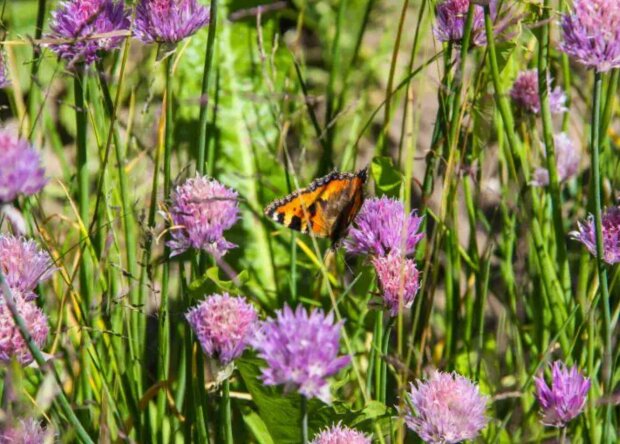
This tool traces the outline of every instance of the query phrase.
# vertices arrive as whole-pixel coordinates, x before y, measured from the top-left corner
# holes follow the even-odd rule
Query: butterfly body
[[[343,237],[347,229],[361,208],[364,198],[364,185],[367,179],[367,167],[355,173],[349,173],[333,172],[324,177],[315,180],[307,187],[275,201],[265,208],[265,214],[275,221],[292,229],[305,233],[311,233],[316,236],[330,238],[334,244]]]

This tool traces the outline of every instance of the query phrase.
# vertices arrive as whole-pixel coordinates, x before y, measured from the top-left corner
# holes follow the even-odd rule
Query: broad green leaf
[[[392,159],[388,157],[376,157],[372,160],[371,169],[371,173],[374,180],[377,193],[377,195],[386,195],[390,197],[398,197],[403,178],[401,174],[394,165]]]

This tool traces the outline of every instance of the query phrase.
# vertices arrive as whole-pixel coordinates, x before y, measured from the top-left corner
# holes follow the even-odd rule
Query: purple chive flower
[[[563,32],[563,40],[558,47],[564,52],[586,67],[595,69],[599,72],[605,72],[620,67],[620,2],[616,0],[574,0],[572,13],[566,14],[562,17],[561,24]]]
[[[433,30],[436,37],[439,41],[446,42],[459,43],[462,41],[470,2],[470,0],[445,0],[437,5],[436,12],[436,24]],[[478,46],[486,45],[486,39],[484,25],[484,14],[482,6],[476,5],[474,8],[474,13],[471,42]]]
[[[377,274],[384,302],[393,317],[398,314],[401,304],[403,308],[410,308],[419,289],[419,273],[413,260],[404,258],[397,253],[391,253],[387,256],[383,257],[376,257],[371,260]]]
[[[546,383],[543,377],[535,377],[535,383],[537,391],[537,397],[542,409],[542,423],[549,426],[559,427],[563,427],[570,421],[580,414],[585,405],[590,385],[590,379],[582,376],[575,365],[569,369],[561,361],[557,361],[552,364],[552,382],[550,388]]]
[[[30,145],[27,140],[17,138],[5,130],[0,130],[0,157],[4,166],[0,170],[0,206],[4,203],[9,203],[16,199],[18,195],[32,195],[40,191],[47,182],[44,170],[41,166],[41,162],[39,154]]]
[[[541,109],[540,104],[539,91],[538,72],[537,68],[520,72],[517,77],[510,92],[510,95],[516,106],[527,112],[535,114],[539,114]],[[549,91],[549,104],[552,113],[561,113],[565,111],[566,96],[559,86]],[[550,85],[553,79],[549,78],[547,84]]]
[[[0,50],[0,89],[6,88],[10,86],[10,82],[5,61],[5,56]]]
[[[31,419],[21,420],[16,424],[0,431],[0,443],[7,444],[43,444],[45,441],[47,433],[40,423],[34,419],[30,418]]]
[[[67,41],[50,44],[50,48],[62,58],[68,61],[71,65],[80,62],[90,64],[98,60],[102,52],[107,52],[119,47],[123,39],[122,35],[109,35],[119,31],[128,30],[130,25],[129,14],[124,8],[124,2],[111,0],[65,0],[52,12],[51,31],[50,37],[54,39],[61,39]]]
[[[487,397],[481,394],[477,386],[472,382],[459,374],[434,371],[425,382],[417,380],[415,385],[411,383],[411,390],[408,396],[415,412],[407,409],[405,419],[407,426],[418,434],[425,442],[448,444],[456,443],[469,439],[474,439],[487,424],[489,419],[485,416]]]
[[[145,43],[176,43],[192,35],[209,23],[210,19],[209,9],[194,0],[140,0],[136,8],[135,35]]]
[[[402,252],[406,255],[412,253],[415,247],[425,234],[418,232],[423,218],[417,216],[415,210],[406,216],[403,204],[397,200],[384,197],[369,199],[365,201],[349,232],[344,244],[346,251],[352,254],[361,255],[387,256],[391,252]]]
[[[34,241],[16,237],[9,235],[0,234],[0,269],[9,288],[19,296],[27,300],[31,300],[35,298],[34,290],[39,283],[50,278],[54,270],[52,261],[47,252],[40,250]],[[0,289],[0,296],[3,294]]]
[[[253,305],[240,297],[232,297],[225,293],[221,295],[216,294],[209,297],[198,305],[190,309],[186,314],[186,318],[197,337],[205,354],[217,358],[220,362],[227,364],[240,356],[244,350],[250,338],[258,327],[257,313]]]
[[[611,265],[620,262],[620,207],[609,207],[602,216],[602,225],[603,255],[602,260]],[[589,251],[594,256],[596,256],[596,246],[595,223],[593,215],[590,215],[585,223],[578,222],[578,231],[574,231],[569,234],[572,238],[582,243]]]
[[[351,428],[344,426],[343,427],[340,422],[334,425],[330,428],[328,428],[316,435],[310,444],[371,444],[371,438],[364,434]]]
[[[258,351],[258,355],[267,362],[267,368],[263,368],[261,378],[266,385],[284,384],[286,391],[297,390],[306,398],[316,397],[327,403],[331,400],[328,382],[326,378],[335,374],[350,362],[349,356],[338,356],[340,334],[343,324],[339,322],[334,323],[333,312],[326,315],[319,309],[312,309],[309,314],[301,305],[294,311],[286,305],[282,310],[276,311],[276,317],[262,322],[258,332],[251,342],[252,346]]]
[[[8,362],[14,357],[21,365],[27,365],[34,361],[26,343],[20,333],[4,300],[0,302],[0,361]],[[49,329],[46,315],[33,303],[20,298],[15,298],[16,305],[19,313],[23,320],[33,340],[38,347],[42,347],[47,339]]]
[[[571,139],[565,133],[561,133],[554,136],[554,141],[556,161],[556,165],[559,181],[563,182],[571,178],[577,174],[579,167],[580,157],[580,153]],[[537,186],[545,186],[549,184],[549,174],[546,168],[537,168],[534,173],[533,184]]]
[[[172,225],[171,232],[172,239],[167,243],[171,250],[171,257],[180,254],[189,248],[202,249],[217,257],[221,256],[236,245],[227,241],[224,237],[224,232],[233,226],[239,217],[238,196],[235,191],[224,186],[215,180],[205,177],[197,176],[176,187],[171,196],[171,205],[169,211],[169,217]]]

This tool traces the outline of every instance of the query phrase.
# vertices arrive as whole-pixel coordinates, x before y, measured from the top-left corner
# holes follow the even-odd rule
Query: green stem
[[[538,72],[539,94],[541,106],[541,113],[546,154],[547,169],[549,174],[549,189],[551,197],[554,229],[562,287],[565,294],[564,302],[571,300],[571,283],[562,215],[562,204],[556,160],[553,132],[553,126],[549,101],[548,63],[549,53],[549,30],[550,24],[549,17],[549,0],[545,0],[543,10],[542,21],[548,23],[542,27],[538,56]]]
[[[233,444],[232,419],[231,413],[230,394],[230,383],[228,378],[222,384],[222,393],[221,402],[220,406],[222,415],[222,423],[224,434],[224,440],[225,444]]]
[[[301,420],[302,440],[302,444],[308,444],[308,416],[307,399],[302,394],[301,399]]]
[[[214,49],[214,44],[217,27],[217,6],[218,0],[211,0],[210,7],[210,20],[207,41],[206,51],[201,90],[201,101],[199,119],[200,125],[200,129],[198,145],[198,152],[197,171],[201,174],[205,174],[205,164],[208,141],[208,104],[209,83]],[[214,156],[209,155],[208,159],[210,160],[206,167],[207,174],[212,177],[214,173],[214,166],[211,160]],[[209,146],[209,152],[213,149]]]
[[[73,425],[80,441],[84,443],[94,443],[77,417],[64,392],[63,384],[53,365],[48,365],[40,350],[32,338],[24,321],[21,316],[17,307],[11,290],[8,286],[1,268],[0,269],[0,294],[4,295],[4,300],[22,337],[26,343],[34,359],[41,370],[49,368],[53,375],[54,379],[58,386],[58,391],[56,395],[60,405],[69,422]]]
[[[382,384],[382,372],[383,366],[382,364],[383,360],[382,356],[383,342],[383,310],[377,310],[375,322],[375,327],[373,339],[373,347],[375,350],[375,360],[374,364],[375,380],[375,399],[381,402]]]
[[[599,152],[600,144],[601,91],[602,87],[602,74],[596,71],[593,95],[591,135],[591,157],[595,228],[597,269],[599,278],[600,298],[601,309],[603,313],[603,327],[605,338],[604,342],[603,363],[602,372],[605,392],[611,393],[612,335],[610,319],[610,301],[607,277],[607,270],[603,261],[604,253],[602,230],[601,185]],[[607,403],[605,409],[605,418],[603,430],[603,442],[608,442],[610,425],[612,413],[612,403]]]

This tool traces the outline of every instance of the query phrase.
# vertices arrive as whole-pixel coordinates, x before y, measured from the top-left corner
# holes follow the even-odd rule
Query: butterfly
[[[363,188],[368,176],[368,168],[366,167],[355,173],[343,173],[335,171],[321,178],[315,180],[306,188],[297,191],[283,198],[276,200],[266,207],[264,213],[275,221],[289,228],[305,233],[312,233],[318,237],[330,238],[333,244],[337,243],[343,236],[361,208],[364,200],[364,192]]]

